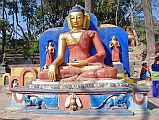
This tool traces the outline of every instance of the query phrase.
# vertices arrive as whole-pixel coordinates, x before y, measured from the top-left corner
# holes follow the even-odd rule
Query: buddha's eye
[[[70,19],[76,19],[74,17],[70,17]]]
[[[78,19],[83,18],[82,16],[77,16]]]

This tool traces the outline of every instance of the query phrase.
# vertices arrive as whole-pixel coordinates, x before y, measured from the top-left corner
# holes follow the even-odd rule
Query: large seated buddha
[[[64,81],[89,80],[113,78],[116,78],[117,74],[117,69],[114,67],[110,67],[104,64],[104,60],[106,56],[106,53],[102,43],[99,36],[97,32],[93,30],[87,30],[89,26],[89,14],[85,11],[79,6],[74,6],[69,12],[69,14],[67,18],[68,22],[68,27],[69,25],[70,30],[69,32],[61,33],[59,37],[58,44],[58,53],[57,57],[50,66],[48,70],[43,70],[39,75],[39,79],[47,79],[47,76],[50,81]],[[65,65],[64,66],[65,50],[67,45],[70,53],[69,58],[69,62]],[[90,48],[93,43],[96,52],[95,54],[91,56],[90,53]]]

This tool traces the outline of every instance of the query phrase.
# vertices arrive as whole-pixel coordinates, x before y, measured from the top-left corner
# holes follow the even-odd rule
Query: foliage
[[[6,43],[5,52],[10,53],[21,53],[29,57],[29,54],[32,54],[38,52],[38,38],[41,33],[47,29],[51,27],[62,26],[64,19],[68,14],[69,10],[77,3],[83,7],[85,3],[85,0],[11,0],[5,0],[5,20],[0,19],[0,32],[4,26],[7,31]],[[137,33],[139,39],[145,43],[146,43],[146,35],[145,28],[144,23],[145,25],[145,20],[142,13],[143,13],[142,5],[140,0],[91,0],[94,2],[93,13],[97,16],[99,23],[107,23],[117,25],[124,28],[124,30],[126,26],[131,26]],[[158,10],[159,4],[159,0],[151,0],[151,6]],[[159,32],[159,22],[154,18],[154,28],[155,32]],[[159,41],[159,34],[156,35],[156,40]]]
[[[5,20],[7,19],[2,20],[4,19],[0,19],[0,31],[3,29],[1,28],[5,28],[5,30],[9,30],[10,29],[9,26],[9,21]],[[4,26],[5,27],[3,27],[3,26]]]

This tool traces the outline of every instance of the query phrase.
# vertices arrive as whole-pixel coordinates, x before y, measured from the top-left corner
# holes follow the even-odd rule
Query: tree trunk
[[[148,0],[143,0],[141,1],[142,3],[144,13],[145,21],[146,38],[147,42],[147,57],[151,57],[155,56],[155,37],[153,28],[152,13],[152,9],[150,3],[150,1]]]
[[[136,34],[136,29],[134,21],[134,14],[133,10],[135,7],[136,6],[132,7],[129,3],[129,10],[130,14],[131,26],[132,30],[134,34],[135,39],[134,37],[136,45],[139,45],[137,33]]]
[[[31,32],[30,28],[31,30],[30,24],[30,20],[27,16],[27,28],[29,39],[30,40],[32,40]]]
[[[89,11],[90,12],[94,11],[93,10],[93,5],[94,1],[93,3],[94,0],[85,0],[85,9]]]
[[[19,24],[18,13],[18,4],[17,0],[16,1],[16,8],[15,12],[16,22],[17,25],[20,29],[24,38],[27,40],[29,40],[25,34],[25,33],[22,26]]]
[[[131,27],[134,31],[134,25],[135,27],[134,22],[134,16],[133,9],[129,3],[129,7],[130,17],[131,23]]]
[[[115,17],[116,22],[116,26],[118,26],[118,16],[119,4],[119,0],[118,1],[116,8],[116,19]]]
[[[42,33],[44,30],[44,11],[43,4],[43,0],[41,0],[42,12]]]
[[[17,25],[20,29],[22,33],[24,38],[27,40],[29,40],[25,34],[25,33],[22,26],[19,24],[18,15],[17,11],[15,14],[16,16],[16,23]]]
[[[5,21],[4,17],[5,11],[4,5],[5,7],[4,3],[5,5],[5,0],[3,0],[2,3],[2,17],[3,21],[2,34],[2,57],[5,51],[6,39],[6,35],[5,24],[4,20]]]

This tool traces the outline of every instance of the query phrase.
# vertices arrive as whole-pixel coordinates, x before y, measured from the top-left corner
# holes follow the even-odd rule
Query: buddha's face
[[[70,14],[70,22],[72,26],[72,28],[83,28],[84,20],[84,16],[82,12],[73,12],[71,13]]]

